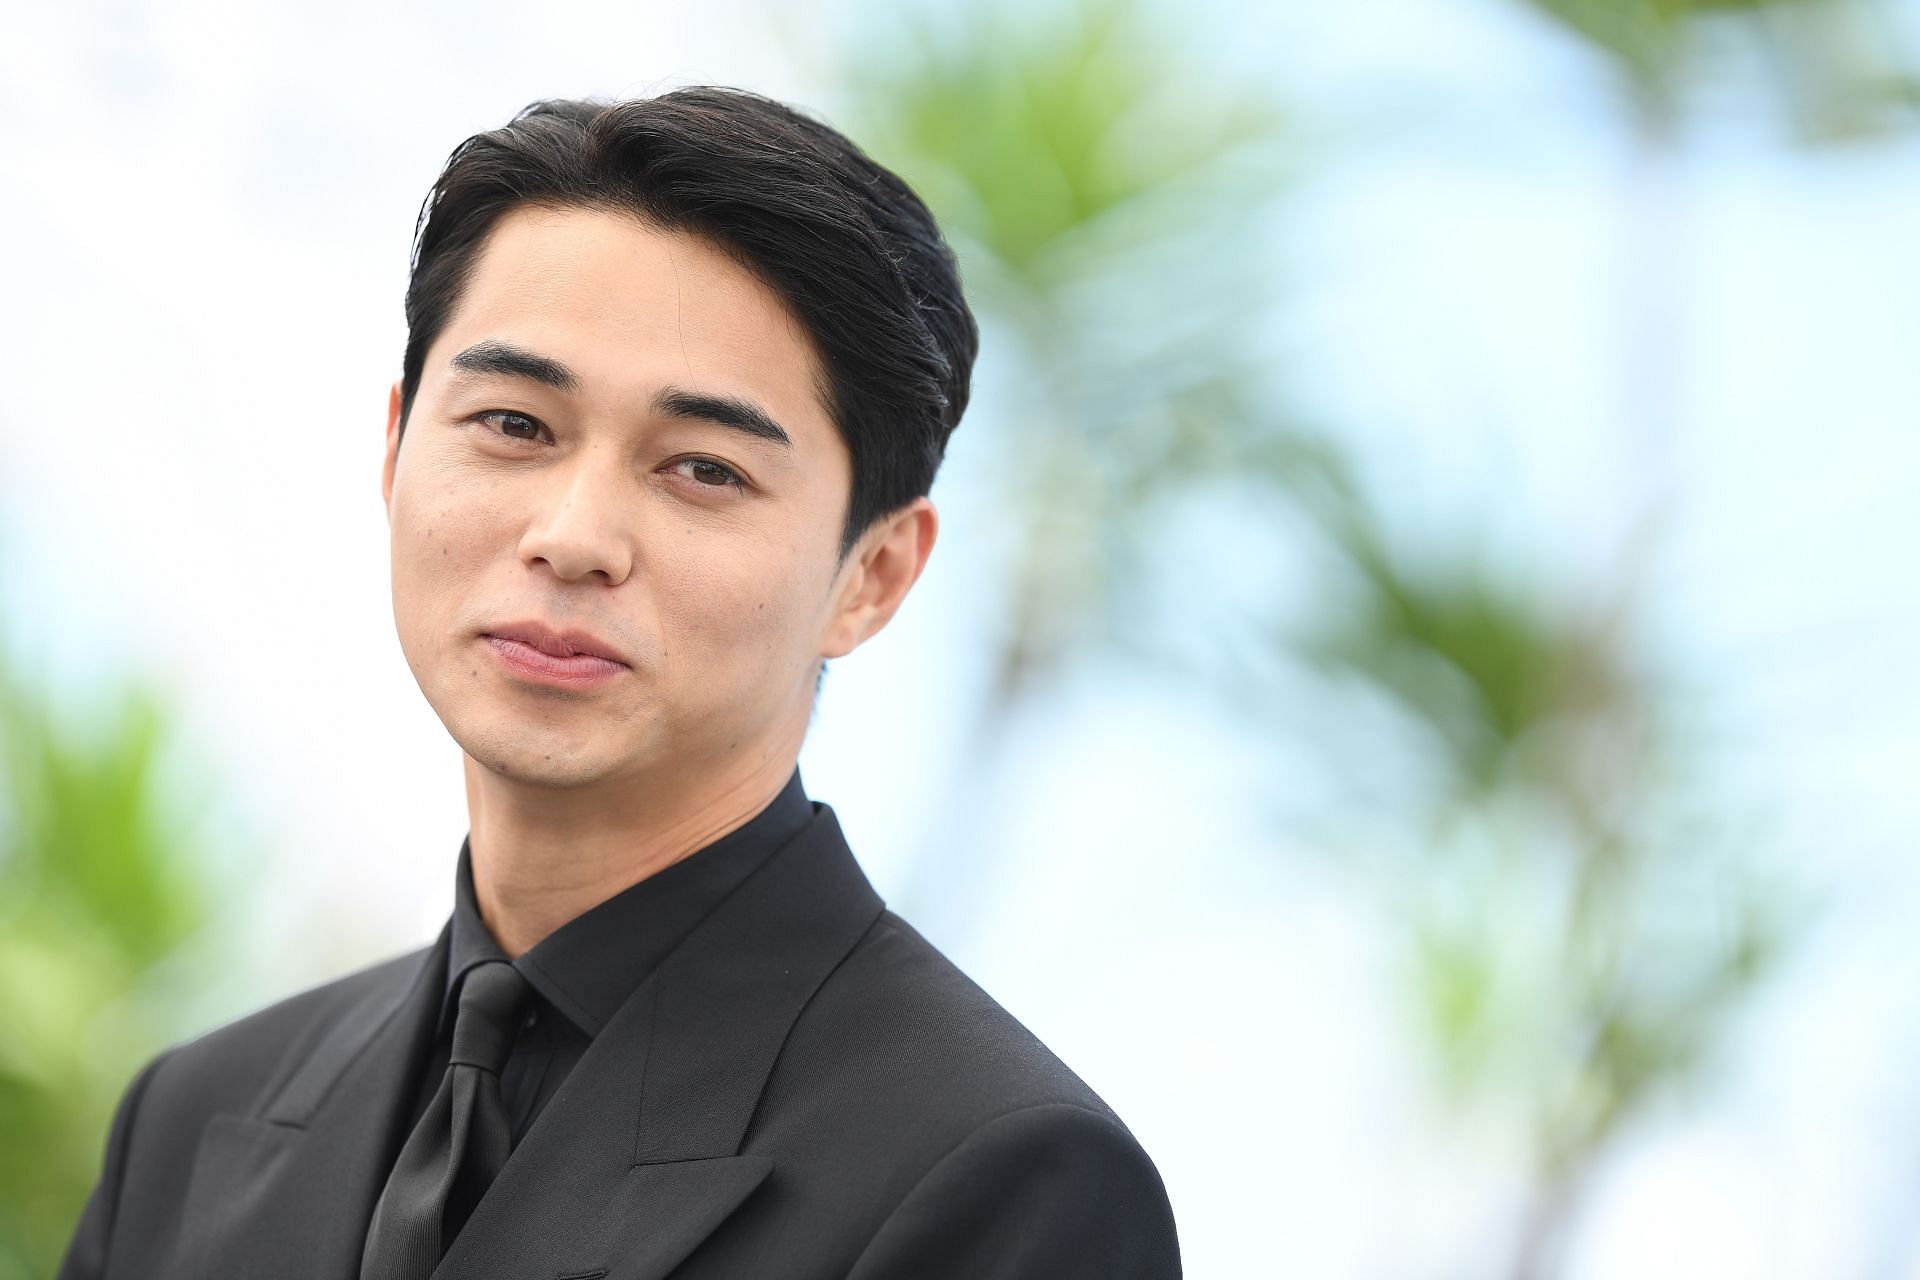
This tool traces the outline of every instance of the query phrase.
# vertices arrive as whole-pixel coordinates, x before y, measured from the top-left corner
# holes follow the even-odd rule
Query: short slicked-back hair
[[[543,100],[525,107],[505,126],[470,137],[457,147],[423,203],[415,231],[406,309],[408,337],[403,363],[401,434],[419,386],[426,354],[453,314],[491,228],[507,210],[526,205],[624,212],[664,231],[695,233],[714,244],[782,297],[808,333],[821,360],[824,383],[816,391],[852,455],[852,484],[839,547],[842,559],[874,520],[927,493],[968,400],[979,330],[962,294],[957,265],[928,208],[907,185],[837,131],[777,101],[739,89],[700,85],[634,101]]]

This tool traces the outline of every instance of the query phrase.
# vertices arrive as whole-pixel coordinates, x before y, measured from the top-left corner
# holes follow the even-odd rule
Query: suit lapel
[[[293,1280],[341,1280],[357,1276],[365,1229],[397,1148],[415,1080],[428,1052],[442,993],[450,930],[444,927],[437,941],[414,958],[402,957],[352,1005],[324,1024],[311,1043],[288,1046],[289,1075],[259,1115],[215,1114],[206,1126],[195,1158],[172,1276],[185,1280],[219,1274],[280,1276]]]
[[[607,1280],[659,1280],[713,1232],[774,1170],[771,1159],[738,1151],[786,1033],[809,998],[877,918],[884,906],[858,867],[830,807],[819,805],[811,822],[719,906],[648,978],[601,1031],[515,1150],[443,1260],[435,1276],[477,1280],[604,1275]]]

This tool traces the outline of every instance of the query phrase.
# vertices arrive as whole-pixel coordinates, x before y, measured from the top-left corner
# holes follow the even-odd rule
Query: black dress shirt
[[[536,993],[500,1080],[516,1147],[597,1034],[662,960],[737,886],[814,817],[797,767],[780,793],[755,817],[693,854],[605,900],[548,935],[512,962]],[[469,835],[459,853],[447,968],[436,1040],[421,1073],[403,1142],[428,1106],[447,1069],[460,980],[469,968],[482,961],[508,959],[480,915],[472,882]]]

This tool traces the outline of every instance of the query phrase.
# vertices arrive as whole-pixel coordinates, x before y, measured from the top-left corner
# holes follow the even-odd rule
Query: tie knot
[[[472,1065],[498,1076],[508,1058],[532,989],[522,975],[508,961],[485,961],[468,970],[463,980],[453,1034],[450,1063]]]

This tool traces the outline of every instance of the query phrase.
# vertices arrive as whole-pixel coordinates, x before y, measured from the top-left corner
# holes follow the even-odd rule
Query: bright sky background
[[[230,796],[210,825],[208,857],[259,873],[230,923],[262,965],[202,1000],[206,1026],[431,938],[451,905],[451,869],[467,824],[456,749],[411,680],[393,633],[378,477],[387,386],[399,371],[407,249],[419,201],[453,145],[537,97],[636,93],[709,80],[829,108],[831,56],[852,10],[725,0],[635,6],[349,3],[304,8],[215,4],[14,6],[0,36],[0,377],[0,635],[75,700],[96,697],[127,669],[162,679],[190,719],[183,777],[211,771]],[[1573,1249],[1577,1277],[1920,1277],[1920,786],[1919,621],[1910,553],[1920,542],[1920,140],[1807,157],[1736,113],[1713,122],[1681,170],[1684,420],[1672,451],[1686,503],[1659,575],[1671,652],[1709,684],[1724,724],[1726,803],[1769,815],[1782,849],[1835,903],[1827,924],[1745,1026],[1734,1066],[1707,1096],[1674,1101],[1608,1164]],[[1361,903],[1271,830],[1274,753],[1132,667],[1093,660],[1020,728],[995,800],[988,919],[933,938],[1116,1106],[1162,1168],[1193,1277],[1475,1275],[1513,1207],[1512,1152],[1441,1120],[1394,1018],[1381,941]],[[1481,517],[1573,576],[1606,544],[1647,464],[1610,417],[1623,157],[1606,87],[1579,52],[1492,0],[1364,0],[1348,5],[1218,8],[1188,34],[1222,61],[1272,69],[1319,118],[1344,121],[1290,216],[1293,302],[1277,341],[1305,398],[1353,429],[1416,522]],[[934,496],[945,518],[937,555],[894,626],[834,670],[801,766],[811,795],[833,805],[878,889],[898,902],[945,809],[993,571],[972,532],[994,520],[992,437],[963,423]],[[1230,575],[1236,541],[1205,544]]]

